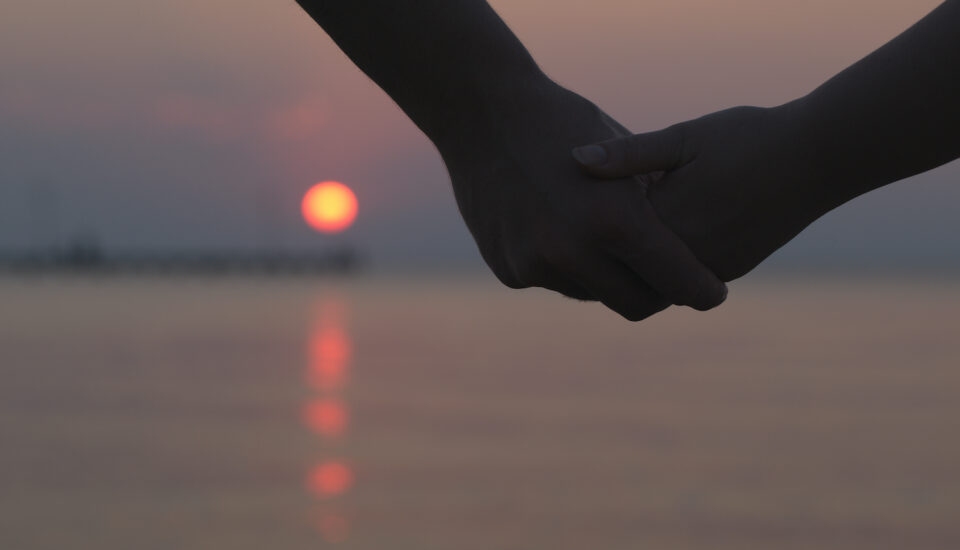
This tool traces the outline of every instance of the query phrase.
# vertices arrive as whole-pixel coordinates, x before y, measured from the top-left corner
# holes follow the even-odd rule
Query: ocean
[[[509,291],[487,277],[364,277],[353,278],[0,278],[0,549],[220,549],[549,550],[950,549],[960,546],[960,278],[822,276],[752,279],[733,284],[728,304],[706,314],[677,308],[635,325],[601,308],[537,290]]]

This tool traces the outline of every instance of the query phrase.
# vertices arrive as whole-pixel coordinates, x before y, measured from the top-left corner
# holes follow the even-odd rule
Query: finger
[[[630,321],[641,321],[669,307],[670,302],[651,288],[647,283],[623,263],[610,256],[602,254],[589,255],[570,270],[571,275],[578,284],[609,308]]]
[[[632,209],[624,223],[623,230],[618,232],[618,237],[608,244],[610,251],[634,271],[650,286],[673,304],[686,305],[701,311],[709,310],[723,303],[727,296],[727,287],[716,275],[700,262],[682,240],[662,223],[650,203],[644,199],[638,199],[638,209]]]
[[[548,290],[552,290],[561,294],[568,298],[581,301],[597,301],[597,298],[589,291],[584,288],[578,283],[575,282],[568,277],[561,277],[554,274],[549,282],[538,285]]]
[[[682,133],[678,125],[656,132],[633,135],[575,148],[572,154],[586,172],[597,177],[610,178],[618,178],[653,172],[669,171],[681,165],[683,145]]]

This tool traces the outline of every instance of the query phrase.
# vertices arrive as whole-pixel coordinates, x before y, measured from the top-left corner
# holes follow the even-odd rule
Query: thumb
[[[629,136],[575,148],[572,153],[574,157],[587,173],[601,178],[618,178],[654,172],[669,171],[679,166],[682,162],[681,154],[683,141],[680,129],[675,126],[660,131]]]

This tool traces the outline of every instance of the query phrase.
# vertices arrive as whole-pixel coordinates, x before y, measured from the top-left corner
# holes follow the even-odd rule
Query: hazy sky
[[[274,246],[302,249],[343,241],[355,242],[383,262],[477,262],[475,249],[457,214],[442,163],[433,148],[392,102],[349,62],[292,0],[166,0],[159,2],[49,0],[45,2],[4,2],[0,15],[0,246],[49,245],[95,234],[107,248],[153,247]],[[499,0],[492,2],[551,77],[591,99],[635,131],[650,130],[735,104],[775,105],[803,94],[908,27],[938,4],[938,0],[591,0]],[[781,259],[800,261],[919,259],[960,259],[960,168],[956,163],[870,195],[827,216],[781,254]],[[331,178],[355,188],[362,208],[356,227],[336,239],[313,234],[299,218],[298,200],[312,183]]]

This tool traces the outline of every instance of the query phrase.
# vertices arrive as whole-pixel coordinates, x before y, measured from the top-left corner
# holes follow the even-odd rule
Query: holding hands
[[[775,108],[736,107],[659,131],[616,139],[579,148],[574,153],[585,171],[598,178],[620,178],[633,174],[655,174],[647,194],[657,214],[721,280],[728,281],[742,277],[822,215],[863,193],[933,168],[960,157],[960,0],[950,0],[897,38],[804,97]]]
[[[949,0],[902,35],[800,99],[775,108],[737,107],[651,133],[632,135],[590,102],[550,81],[484,0],[297,0],[357,64],[387,92],[436,145],[449,170],[458,206],[487,264],[502,282],[513,288],[541,286],[575,298],[600,301],[630,320],[641,320],[673,304],[708,310],[724,301],[727,281],[743,276],[823,214],[861,194],[960,157],[960,0]]]
[[[675,303],[705,310],[720,304],[726,296],[726,287],[696,256],[686,244],[660,220],[647,195],[647,182],[627,171],[600,185],[578,169],[568,151],[578,143],[626,135],[626,131],[590,102],[546,79],[538,79],[491,111],[474,130],[451,146],[440,147],[452,178],[459,208],[488,265],[503,283],[512,288],[544,287],[578,299],[598,300],[630,320],[641,320]]]
[[[746,274],[830,208],[829,203],[816,193],[814,187],[817,180],[789,128],[789,108],[771,109],[741,107],[721,112],[659,131],[616,139],[576,149],[574,153],[584,171],[597,178],[612,179],[638,174],[653,174],[647,195],[657,214],[719,278],[728,282]]]

